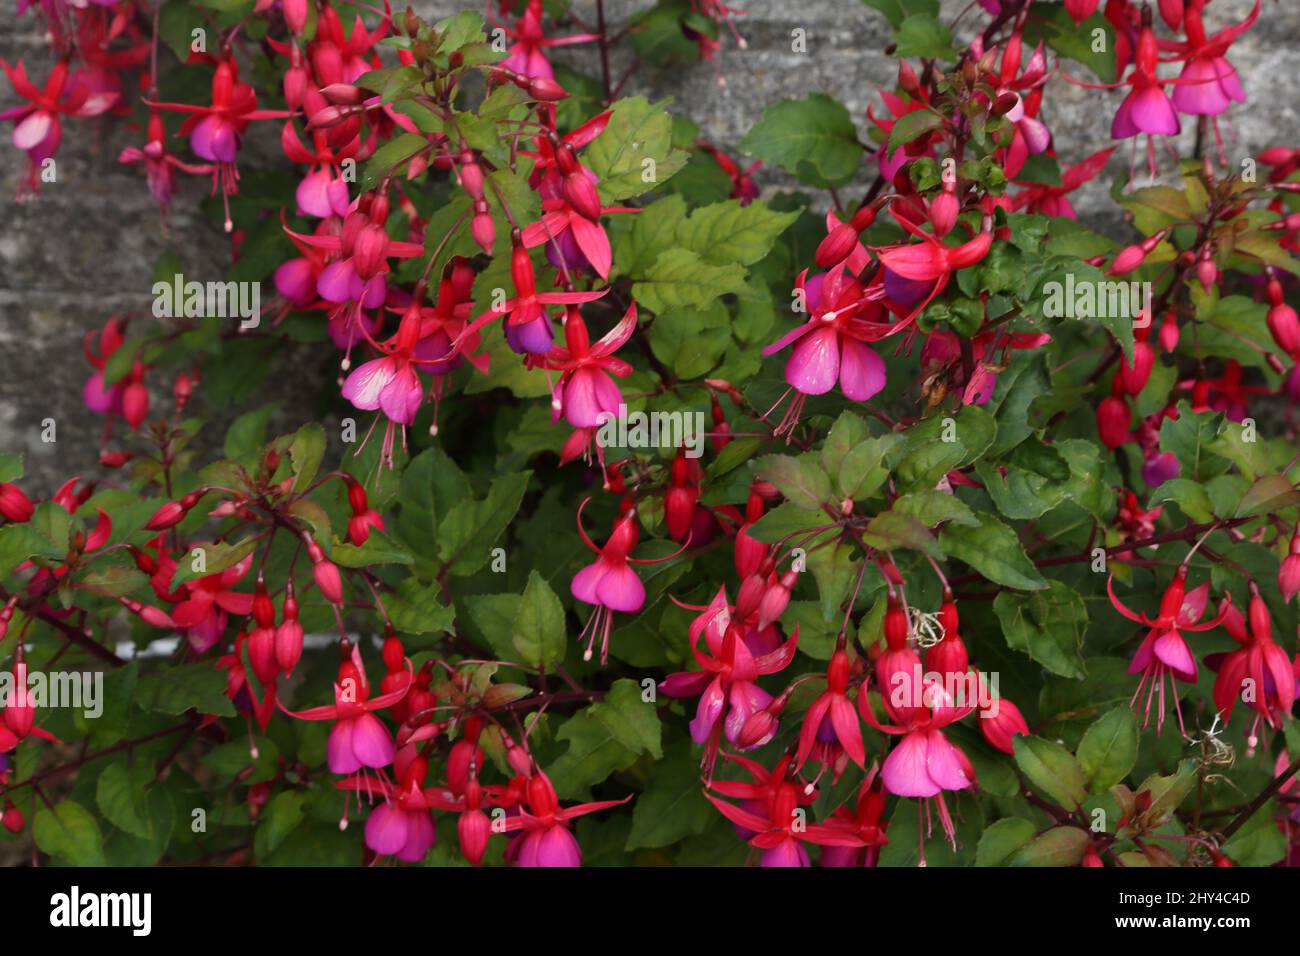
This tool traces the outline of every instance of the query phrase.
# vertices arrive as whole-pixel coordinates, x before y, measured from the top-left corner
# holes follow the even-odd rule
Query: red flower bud
[[[0,816],[0,825],[13,834],[18,834],[24,828],[25,822],[24,814],[13,804],[11,800],[7,800],[5,810]]]
[[[1108,449],[1112,451],[1129,439],[1130,410],[1123,399],[1113,396],[1108,396],[1099,404],[1096,415],[1098,432],[1099,436]]]
[[[1283,303],[1272,306],[1267,313],[1266,321],[1270,333],[1280,349],[1289,354],[1293,354],[1300,349],[1300,319],[1292,307]]]
[[[171,501],[159,508],[145,525],[146,529],[152,531],[165,531],[177,525],[187,515],[187,509],[180,502]]]
[[[858,242],[859,232],[850,223],[840,223],[821,241],[814,255],[814,261],[818,268],[827,269],[847,259],[853,252]]]
[[[33,504],[23,491],[15,485],[8,483],[0,483],[0,514],[9,521],[17,523],[24,523],[30,519],[34,512]]]
[[[147,390],[141,382],[133,381],[123,390],[122,401],[123,417],[130,428],[134,430],[144,421],[148,414],[149,404],[149,398]]]
[[[552,79],[541,77],[528,78],[526,89],[530,97],[541,102],[555,102],[567,98],[570,94]]]
[[[313,565],[313,575],[316,585],[325,599],[335,606],[342,606],[343,600],[342,584],[340,573],[336,565],[326,559],[323,559]]]
[[[601,214],[601,206],[599,197],[595,186],[582,169],[576,169],[565,177],[563,185],[565,199],[572,208],[585,218],[593,222],[598,221]]]

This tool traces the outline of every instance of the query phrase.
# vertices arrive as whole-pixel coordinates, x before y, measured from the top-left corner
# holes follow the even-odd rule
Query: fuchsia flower
[[[667,560],[681,553],[685,546],[670,555],[656,559],[635,559],[629,555],[640,539],[635,508],[627,499],[604,546],[598,548],[586,534],[582,524],[582,511],[591,499],[587,497],[579,507],[577,517],[579,534],[590,549],[598,555],[597,560],[578,571],[571,582],[571,592],[577,599],[597,607],[583,633],[589,633],[584,659],[591,660],[596,634],[601,636],[601,664],[606,663],[613,611],[632,613],[640,610],[645,600],[644,586],[629,564],[651,564]]]
[[[613,418],[620,417],[623,400],[618,387],[611,376],[625,377],[631,373],[632,366],[612,354],[627,342],[637,326],[637,303],[632,302],[622,319],[604,336],[594,344],[590,344],[587,328],[575,305],[568,305],[564,326],[565,346],[553,346],[545,357],[545,367],[562,373],[552,389],[553,420],[558,421],[562,417],[576,428],[594,428]]]
[[[526,783],[526,808],[504,822],[504,829],[507,833],[522,830],[523,834],[511,848],[509,856],[520,867],[576,867],[581,865],[581,849],[569,828],[570,821],[580,816],[622,805],[631,799],[631,795],[620,800],[590,802],[567,808],[560,807],[557,795],[549,778],[537,768]]]
[[[1196,632],[1209,630],[1219,625],[1224,619],[1224,611],[1211,620],[1198,624],[1205,611],[1209,587],[1208,581],[1190,591],[1185,590],[1188,568],[1185,563],[1180,565],[1162,598],[1159,612],[1155,620],[1129,610],[1113,592],[1113,575],[1108,578],[1107,590],[1113,607],[1123,616],[1150,629],[1137,651],[1128,669],[1129,674],[1142,675],[1130,704],[1135,706],[1143,689],[1147,688],[1144,727],[1149,723],[1152,699],[1158,688],[1159,696],[1157,715],[1158,732],[1162,731],[1165,709],[1165,675],[1192,684],[1198,678],[1196,661],[1182,635],[1183,631]],[[1185,733],[1176,688],[1172,694],[1180,729]]]
[[[1098,151],[1062,172],[1060,185],[1028,184],[1012,198],[1011,207],[1013,211],[1027,210],[1050,216],[1060,216],[1071,219],[1078,217],[1067,195],[1096,177],[1105,167],[1116,147],[1112,146]]]
[[[885,361],[866,343],[886,337],[901,328],[901,324],[875,321],[883,316],[883,309],[875,302],[886,294],[882,285],[865,287],[841,267],[807,281],[807,269],[797,277],[796,288],[810,315],[809,321],[763,349],[764,355],[771,355],[793,344],[785,374],[787,382],[802,395],[825,394],[838,382],[845,396],[853,400],[868,400],[885,386]]]
[[[251,613],[253,606],[253,595],[234,591],[234,587],[247,575],[254,559],[251,554],[236,564],[222,571],[186,583],[183,587],[184,597],[171,612],[171,617],[176,626],[186,631],[187,639],[194,650],[201,653],[216,644],[225,632],[229,613],[242,617]]]
[[[336,782],[337,788],[365,794],[369,797],[380,796],[384,800],[371,811],[365,826],[365,843],[374,853],[413,863],[422,861],[436,841],[436,831],[431,811],[435,807],[444,808],[455,800],[449,792],[421,788],[429,765],[424,757],[415,757],[403,768],[396,785],[360,773]]]
[[[805,814],[800,808],[801,803],[810,802],[804,785],[789,779],[789,758],[783,758],[771,774],[766,774],[760,766],[731,755],[726,755],[749,769],[756,782],[752,785],[711,780],[710,787],[721,795],[743,798],[753,809],[734,805],[709,792],[704,795],[725,817],[743,831],[750,845],[762,850],[760,865],[764,867],[809,867],[811,863],[804,843],[833,847],[861,847],[860,836],[842,828],[804,822]]]
[[[721,587],[713,600],[691,624],[688,632],[692,653],[701,670],[672,673],[659,685],[662,693],[675,698],[700,697],[695,716],[690,725],[691,737],[705,747],[704,762],[706,773],[710,775],[723,735],[731,743],[738,745],[748,720],[771,704],[773,698],[755,683],[760,676],[777,673],[790,665],[798,644],[798,626],[787,641],[774,647],[762,629],[750,627],[748,614],[742,620],[733,620],[725,589]],[[771,740],[778,728],[774,720],[768,729],[748,746],[759,746]],[[708,657],[698,648],[701,634],[705,637]]]
[[[886,649],[876,661],[876,679],[889,723],[882,722],[875,714],[868,693],[858,693],[858,712],[869,725],[885,733],[902,737],[891,750],[881,769],[881,780],[888,792],[924,800],[935,799],[942,828],[950,844],[955,847],[955,829],[943,796],[944,791],[959,791],[974,786],[977,777],[966,755],[946,738],[943,728],[968,716],[976,708],[976,701],[956,701],[940,676],[923,674],[921,658],[908,643],[909,629],[906,613],[891,589],[886,610],[884,626]],[[922,834],[921,858],[924,862],[924,838]]]
[[[97,116],[110,109],[119,98],[115,92],[97,91],[84,70],[70,71],[67,60],[61,60],[51,71],[43,88],[39,88],[29,80],[22,60],[14,67],[0,57],[0,68],[5,72],[15,93],[27,103],[0,112],[0,121],[13,121],[12,143],[15,147],[27,153],[30,169],[24,188],[34,194],[39,191],[41,165],[56,153],[62,138],[61,116]],[[25,184],[20,184],[21,197]]]
[[[516,295],[499,307],[490,309],[477,318],[467,329],[465,334],[473,334],[490,322],[503,315],[507,342],[516,353],[545,354],[551,350],[553,341],[552,321],[546,306],[551,304],[576,305],[596,300],[604,296],[609,289],[586,292],[557,292],[537,293],[533,263],[525,248],[520,231],[516,228],[512,234],[511,272]]]
[[[335,721],[327,742],[327,757],[330,771],[339,774],[352,774],[364,768],[380,769],[393,762],[395,751],[393,739],[388,729],[374,712],[389,707],[403,698],[411,686],[410,681],[402,682],[397,690],[369,699],[369,687],[358,648],[353,646],[351,658],[340,665],[338,680],[334,685],[335,703],[295,713],[280,705],[286,714],[297,719]]]
[[[1256,713],[1248,738],[1249,747],[1255,748],[1261,722],[1274,729],[1280,728],[1292,710],[1298,694],[1297,684],[1300,679],[1287,655],[1271,637],[1271,616],[1256,584],[1251,580],[1248,620],[1244,620],[1226,595],[1221,607],[1219,618],[1240,648],[1227,654],[1211,655],[1206,663],[1218,672],[1213,691],[1214,704],[1229,719],[1238,698]]]
[[[1174,51],[1186,61],[1172,96],[1173,104],[1182,114],[1217,116],[1225,111],[1231,102],[1245,102],[1246,97],[1236,70],[1224,55],[1235,41],[1255,24],[1261,6],[1257,0],[1246,19],[1234,26],[1224,29],[1208,38],[1202,20],[1202,13],[1206,0],[1188,0],[1184,12],[1184,26],[1187,38],[1186,43],[1173,45]],[[1164,49],[1170,50],[1171,44],[1163,44]]]
[[[504,27],[506,33],[516,39],[515,43],[510,46],[507,57],[497,65],[526,77],[554,80],[554,71],[545,53],[546,48],[596,41],[599,37],[595,34],[578,34],[556,38],[547,38],[544,34],[542,23],[543,7],[541,0],[529,0],[524,11],[513,27]]]
[[[599,220],[602,214],[640,211],[629,207],[604,206],[599,199],[596,174],[577,159],[576,150],[588,144],[603,132],[611,114],[606,111],[553,143],[546,137],[537,138],[537,154],[528,154],[536,160],[529,182],[542,198],[542,218],[521,231],[524,248],[546,245],[548,258],[557,269],[570,270],[589,267],[603,278],[607,278],[613,260],[608,237]]]
[[[208,164],[187,164],[167,151],[165,145],[165,128],[161,117],[156,110],[151,110],[148,123],[147,142],[143,148],[125,147],[119,156],[119,162],[132,165],[141,164],[145,166],[147,181],[151,194],[160,207],[165,219],[175,187],[175,170],[195,175],[211,174],[214,168]]]
[[[899,244],[875,249],[886,271],[885,287],[890,299],[897,300],[898,296],[890,288],[890,276],[920,285],[929,292],[920,292],[923,299],[897,327],[900,328],[923,311],[936,296],[944,290],[953,273],[982,261],[990,250],[993,237],[988,225],[972,239],[955,247],[948,246],[933,235],[926,232],[899,211],[898,204],[894,202],[890,208],[891,213],[901,227],[922,242]]]
[[[814,701],[805,718],[801,730],[795,764],[796,771],[815,753],[823,765],[835,764],[840,753],[845,754],[859,766],[865,768],[865,751],[858,717],[847,695],[850,672],[850,662],[844,650],[836,649],[827,668],[827,689]]]
[[[214,192],[220,183],[226,210],[225,230],[230,233],[233,229],[229,209],[229,197],[238,192],[238,174],[235,164],[244,133],[252,121],[288,117],[290,113],[280,110],[259,110],[255,91],[251,85],[239,81],[237,65],[232,57],[218,62],[211,83],[211,105],[203,106],[181,103],[159,103],[146,100],[146,105],[152,108],[190,114],[181,127],[180,134],[189,136],[191,149],[200,157],[214,164]]]

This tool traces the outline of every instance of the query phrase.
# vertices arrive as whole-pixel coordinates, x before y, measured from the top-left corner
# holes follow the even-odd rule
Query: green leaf
[[[1237,865],[1243,867],[1272,867],[1286,857],[1288,843],[1285,832],[1276,824],[1278,814],[1276,804],[1271,802],[1260,809],[1221,847],[1221,851]]]
[[[714,821],[716,811],[704,797],[700,777],[699,756],[689,740],[684,740],[667,751],[665,757],[654,765],[646,791],[639,796],[633,809],[631,830],[624,845],[627,850],[668,846],[688,837],[704,833]]]
[[[532,472],[524,471],[501,476],[493,480],[486,498],[456,508],[442,518],[438,533],[439,556],[455,575],[471,574],[486,564],[496,541],[513,519],[520,505]]]
[[[403,633],[417,635],[441,633],[450,631],[455,615],[454,608],[442,604],[441,589],[435,584],[423,584],[413,576],[402,581],[394,594],[385,597],[385,606],[395,628]]]
[[[765,513],[746,533],[755,540],[765,543],[775,543],[790,534],[820,526],[828,523],[828,519],[824,512],[819,509],[815,511],[805,509],[791,502],[785,502]]]
[[[1050,586],[1026,556],[1014,531],[992,515],[982,513],[975,516],[980,520],[977,528],[951,524],[945,527],[940,535],[940,546],[949,557],[963,561],[992,582],[1021,590],[1038,590]]]
[[[921,13],[909,16],[898,27],[895,33],[896,55],[900,57],[906,57],[941,60],[945,61],[955,59],[957,54],[952,45],[952,38],[949,29],[932,14]]]
[[[835,475],[839,473],[845,458],[852,449],[870,436],[864,420],[853,411],[846,411],[841,413],[829,430],[821,448],[820,458],[823,469],[829,475]]]
[[[910,492],[895,500],[890,510],[897,513],[914,517],[920,520],[928,527],[934,527],[944,522],[950,521],[971,527],[978,526],[979,522],[971,508],[954,495],[933,489]]]
[[[309,423],[301,428],[295,435],[288,448],[294,476],[294,490],[301,493],[311,484],[317,473],[326,448],[326,437],[323,427],[318,423]]]
[[[22,453],[0,453],[0,483],[13,483],[22,478],[24,472],[23,457]]]
[[[1300,494],[1285,477],[1278,475],[1267,475],[1256,480],[1242,498],[1236,511],[1236,517],[1263,515],[1276,512],[1300,504]]]
[[[633,296],[643,308],[654,313],[662,313],[681,308],[702,309],[723,295],[739,295],[746,291],[745,268],[737,262],[719,265],[706,262],[693,252],[682,248],[671,248],[661,253],[645,273],[633,286]]]
[[[906,548],[921,551],[939,559],[943,555],[925,523],[909,515],[891,510],[877,513],[868,523],[863,532],[863,540],[868,546],[884,551],[892,551],[899,548]]]
[[[148,799],[145,791],[146,785],[154,779],[152,762],[138,759],[129,767],[124,763],[112,763],[102,772],[97,781],[96,798],[100,810],[108,821],[119,829],[145,840],[153,840],[153,822],[149,812]]]
[[[178,562],[172,578],[171,585],[173,591],[183,583],[228,569],[236,564],[253,551],[258,542],[256,536],[252,536],[238,543],[220,542],[195,545]],[[199,561],[195,551],[201,552],[202,561]]]
[[[1000,623],[1008,646],[1024,653],[1050,671],[1065,677],[1082,678],[1085,672],[1081,649],[1089,617],[1083,599],[1072,588],[1057,580],[1050,580],[1047,589],[1027,594],[1002,591],[994,600],[994,611]]]
[[[232,424],[226,435],[224,443],[224,456],[231,459],[239,459],[259,453],[266,442],[266,435],[269,418],[277,406],[273,403],[240,415]]]
[[[539,668],[550,669],[553,664],[563,660],[566,647],[566,636],[563,605],[537,569],[532,571],[515,613],[513,643],[523,662]]]
[[[37,811],[32,826],[33,837],[37,847],[51,856],[75,866],[102,866],[104,862],[102,835],[94,816],[79,803],[64,799],[51,808],[43,808]]]
[[[374,189],[380,181],[391,174],[418,153],[430,146],[429,142],[424,136],[411,133],[403,133],[379,147],[365,164],[358,187],[362,192]]]
[[[814,93],[801,100],[785,99],[769,107],[740,143],[741,150],[767,163],[780,166],[804,182],[817,186],[837,185],[848,181],[859,168],[864,151],[848,111],[842,104],[822,93]]]
[[[909,16],[919,13],[925,13],[936,16],[940,10],[938,0],[862,0],[866,5],[883,13],[893,28],[897,29]]]
[[[1013,739],[1015,761],[1033,789],[1048,797],[1061,807],[1073,811],[1081,806],[1087,795],[1084,771],[1077,759],[1060,745],[1036,736],[1017,735]]]
[[[757,460],[755,467],[757,476],[773,484],[794,506],[811,511],[819,511],[823,503],[831,498],[830,484],[826,474],[812,458],[781,455],[770,455]]]
[[[63,559],[66,555],[66,543],[62,546],[57,545],[26,522],[25,524],[7,524],[0,528],[0,577],[6,576],[21,564],[33,558]]]
[[[951,470],[974,461],[993,443],[998,428],[992,416],[980,407],[966,405],[954,416],[936,416],[923,420],[907,432],[901,460],[896,467],[897,476],[905,489],[932,488]]]
[[[583,152],[584,163],[599,177],[598,192],[603,203],[610,203],[639,195],[662,186],[687,162],[688,154],[672,147],[672,118],[661,104],[652,104],[642,96],[621,99],[614,103],[606,129]]]
[[[1108,712],[1088,728],[1077,750],[1077,757],[1087,776],[1090,789],[1095,793],[1103,793],[1113,785],[1123,780],[1132,769],[1137,760],[1139,732],[1136,719],[1130,707],[1120,706]]]
[[[181,715],[192,709],[201,714],[228,717],[235,716],[235,709],[225,694],[226,684],[225,673],[209,662],[171,666],[157,673],[141,677],[137,686],[135,702],[143,710],[175,715]]]
[[[686,201],[679,195],[670,195],[646,206],[633,219],[632,227],[614,241],[615,251],[613,266],[617,273],[637,278],[646,275],[653,265],[661,252],[675,243],[678,229],[684,226],[687,215]]]
[[[677,244],[710,262],[721,265],[733,263],[749,265],[765,257],[777,239],[801,214],[799,209],[788,212],[775,212],[760,200],[742,206],[739,200],[728,200],[694,210],[686,220],[679,223],[676,230]],[[641,218],[651,215],[648,210]]]
[[[1187,517],[1197,522],[1208,522],[1214,519],[1214,510],[1207,492],[1204,486],[1190,478],[1173,478],[1163,483],[1151,494],[1147,504],[1149,508],[1167,501],[1174,501]]]
[[[287,789],[277,794],[267,803],[259,817],[254,837],[254,853],[257,860],[265,861],[305,819],[304,793]]]
[[[838,470],[837,485],[839,491],[843,496],[858,501],[871,497],[884,485],[889,475],[886,459],[888,454],[903,445],[905,437],[897,432],[869,438],[854,446],[844,457]]]
[[[1059,826],[1048,830],[1019,851],[1008,861],[1010,866],[1045,867],[1076,867],[1082,859],[1089,840],[1087,832],[1080,828],[1069,826]]]
[[[994,867],[1006,865],[1013,856],[1034,837],[1036,826],[1026,818],[1007,817],[998,820],[989,825],[981,835],[976,854],[976,867]]]
[[[368,567],[381,564],[395,564],[410,565],[415,562],[415,558],[410,552],[387,536],[384,532],[376,528],[371,528],[364,544],[358,547],[346,542],[334,544],[330,555],[332,560],[340,566],[353,568]]]
[[[627,768],[642,754],[649,754],[656,759],[662,758],[660,739],[661,727],[654,703],[643,702],[641,687],[631,679],[620,679],[613,684],[605,699],[592,704],[566,721],[556,734],[557,741],[568,742],[569,749],[552,763],[549,772],[558,794],[563,800],[579,797],[586,788],[605,780],[615,771]]]

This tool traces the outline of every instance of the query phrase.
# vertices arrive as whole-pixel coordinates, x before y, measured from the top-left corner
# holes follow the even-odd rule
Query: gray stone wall
[[[15,203],[13,197],[26,163],[9,144],[6,124],[0,164],[0,450],[26,451],[32,490],[47,493],[72,474],[96,477],[100,420],[81,407],[81,385],[90,372],[80,355],[81,336],[116,310],[147,309],[152,265],[163,251],[173,247],[188,274],[218,277],[230,262],[227,240],[195,208],[207,189],[204,181],[183,182],[173,204],[173,245],[162,232],[157,212],[139,170],[117,164],[119,150],[137,139],[112,121],[82,120],[71,123],[58,158],[59,179],[35,202]],[[698,123],[705,136],[727,149],[736,145],[767,104],[821,90],[843,101],[862,126],[877,85],[893,82],[894,62],[882,52],[890,37],[884,17],[856,0],[749,0],[737,22],[749,45],[743,52],[726,40],[719,59],[728,84],[720,87],[707,63],[685,70],[640,70],[625,91],[675,99],[676,107]],[[1237,159],[1276,144],[1300,144],[1294,81],[1300,73],[1300,2],[1265,0],[1258,25],[1233,48],[1232,59],[1243,76],[1250,102],[1231,111],[1224,126],[1230,154]],[[1109,120],[1121,94],[1086,90],[1054,83],[1046,106],[1063,164],[1073,162],[1108,144]],[[329,379],[328,360],[298,351],[284,355],[263,400],[283,399],[285,424],[295,424],[313,413],[312,393]],[[17,20],[10,14],[0,35],[0,57],[26,60],[31,74],[42,80],[52,62],[30,12]],[[1081,193],[1076,206],[1092,224],[1112,232],[1123,228],[1105,195],[1108,173]],[[1251,0],[1216,0],[1210,11],[1211,30],[1246,16]],[[649,4],[648,0],[610,0],[606,14],[615,25]],[[768,193],[792,186],[779,170],[761,170],[757,179]],[[465,7],[463,3],[416,2],[419,13],[435,18]],[[596,72],[594,47],[573,47],[561,55]],[[58,442],[42,444],[39,423],[49,416],[58,422]],[[791,31],[806,30],[808,53],[791,51]],[[956,33],[965,42],[981,17],[969,14]],[[951,20],[966,0],[943,0],[944,15]],[[580,14],[593,19],[594,0],[574,0]],[[1112,160],[1115,174],[1129,161],[1125,147]],[[6,83],[0,93],[0,109],[13,103]],[[628,60],[615,56],[615,75]],[[209,439],[219,445],[220,425]]]

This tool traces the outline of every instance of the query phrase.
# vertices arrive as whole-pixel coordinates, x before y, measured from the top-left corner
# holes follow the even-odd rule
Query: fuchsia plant
[[[1221,129],[1256,82],[1236,43],[1269,13],[1259,1],[1235,24],[1206,0],[981,0],[948,22],[927,2],[876,3],[908,55],[862,117],[821,94],[771,104],[738,144],[709,144],[686,113],[624,91],[642,65],[709,59],[722,79],[747,47],[724,3],[665,0],[618,26],[586,8],[506,0],[437,21],[342,0],[49,2],[19,8],[51,38],[51,66],[1,63],[17,103],[1,113],[30,164],[21,192],[65,188],[42,174],[66,140],[117,122],[131,133],[118,161],[137,169],[162,212],[191,195],[182,177],[209,177],[207,212],[231,245],[232,281],[266,288],[255,322],[235,323],[218,305],[109,316],[84,339],[86,409],[104,418],[97,473],[42,497],[16,454],[0,456],[0,685],[1,837],[35,862],[578,865],[598,847],[607,862],[852,867],[899,865],[1297,865],[1300,536],[1300,321],[1295,310],[1300,232],[1300,149],[1278,144],[1253,157]],[[241,407],[215,462],[203,457],[199,417],[249,403],[275,351],[294,346],[295,375],[323,356],[329,382],[318,422],[269,438],[270,407]],[[32,672],[102,669],[107,707],[95,721],[33,691]],[[1070,143],[1057,98],[1064,82],[1107,92],[1110,143]],[[1107,182],[1127,221],[1120,236],[1095,233],[1077,191]],[[211,830],[193,832],[182,812],[204,800]],[[1133,173],[1139,137],[1148,140],[1149,184]],[[1131,139],[1127,170],[1108,162]]]

